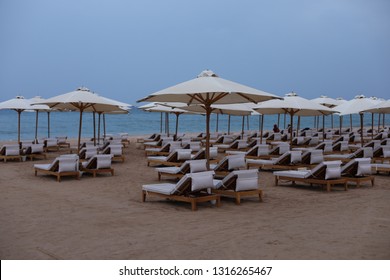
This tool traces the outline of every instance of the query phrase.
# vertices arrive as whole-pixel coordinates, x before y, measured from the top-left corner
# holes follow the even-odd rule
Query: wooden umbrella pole
[[[93,113],[93,132],[94,146],[96,146],[96,121],[95,117],[96,115],[94,111]]]
[[[372,121],[371,132],[371,137],[373,140],[374,136],[374,113],[371,113],[372,117]],[[379,129],[378,130],[379,132]]]
[[[79,124],[79,128],[78,143],[77,152],[79,155],[80,150],[81,138],[82,122],[83,108],[80,108],[80,113]]]
[[[160,112],[160,133],[164,132],[163,131],[163,112]]]
[[[323,129],[323,139],[325,139],[325,116],[323,113],[322,117],[323,117],[322,121],[323,121],[322,125]]]
[[[228,115],[228,134],[230,134],[230,127],[231,115]]]
[[[264,118],[264,114],[262,114],[261,117],[261,123],[260,138],[260,144],[262,144],[263,136],[263,130]]]
[[[103,126],[104,138],[106,135],[106,126],[105,115],[103,112]]]
[[[242,119],[242,126],[241,137],[243,140],[244,132],[245,121],[245,117],[243,114]]]
[[[219,126],[219,115],[217,112],[216,117],[216,132],[218,132]]]
[[[363,135],[363,120],[364,116],[363,118],[363,113],[358,114],[360,115],[360,124],[361,132],[360,130],[361,138],[361,144],[362,148],[364,146]]]
[[[249,116],[248,114],[246,120],[247,118],[247,129],[249,132],[249,127],[250,125],[249,120]]]
[[[178,129],[178,122],[180,113],[175,113],[176,115],[176,123],[175,136],[177,139]]]
[[[18,116],[18,144],[20,144],[20,128],[21,110],[17,110]]]
[[[99,112],[98,115],[98,138],[97,136],[98,140],[98,145],[100,145],[100,133],[101,119],[101,112]]]
[[[38,141],[37,139],[38,129],[38,120],[39,114],[37,109],[36,111],[36,119],[35,134],[35,141],[34,141],[37,145]]]
[[[47,112],[48,122],[48,138],[50,138],[50,112]]]
[[[206,145],[205,149],[206,163],[207,170],[210,170],[210,122],[211,108],[210,104],[206,103],[205,105],[206,117]]]
[[[290,115],[290,144],[292,147],[293,135],[293,114],[295,114],[291,112]]]

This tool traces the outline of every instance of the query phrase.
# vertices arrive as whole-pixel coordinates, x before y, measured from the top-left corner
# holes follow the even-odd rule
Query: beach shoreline
[[[2,194],[0,198],[0,257],[4,260],[53,259],[79,260],[86,259],[132,259],[136,260],[170,259],[203,260],[226,259],[299,259],[303,260],[346,259],[390,259],[390,177],[386,175],[375,176],[375,187],[365,184],[358,188],[352,186],[347,192],[339,187],[328,193],[320,188],[275,186],[272,172],[260,171],[260,187],[264,193],[264,201],[260,203],[256,198],[245,198],[240,206],[235,205],[233,199],[222,199],[222,205],[218,208],[209,203],[200,203],[198,211],[192,212],[189,204],[148,197],[144,204],[141,200],[141,184],[158,182],[154,168],[147,167],[144,152],[136,141],[143,136],[130,136],[130,146],[124,149],[125,163],[114,163],[115,176],[101,175],[96,178],[84,174],[80,180],[65,178],[59,183],[51,176],[34,176],[33,163],[47,163],[57,156],[57,152],[49,152],[47,160],[0,163],[0,182]],[[73,145],[76,139],[70,139]]]

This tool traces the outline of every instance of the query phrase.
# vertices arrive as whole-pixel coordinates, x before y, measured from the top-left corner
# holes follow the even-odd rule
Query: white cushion
[[[191,154],[192,150],[190,149],[177,149],[177,156],[178,160],[186,160],[191,159]]]
[[[364,153],[363,151],[363,157],[366,158],[372,158],[373,156],[373,148],[371,147],[364,147],[363,149]]]
[[[45,145],[41,144],[32,144],[31,147],[31,153],[43,153],[44,150],[43,147]]]
[[[228,136],[224,136],[223,139],[223,144],[227,144],[232,143],[233,139],[232,137]]]
[[[257,156],[260,156],[269,155],[269,151],[270,153],[268,145],[259,145],[258,148],[257,152]]]
[[[143,185],[142,188],[145,191],[149,191],[164,194],[169,195],[173,193],[176,189],[176,184],[166,183],[162,183],[164,184],[157,184]]]
[[[174,166],[170,167],[166,167],[156,168],[157,173],[158,172],[172,174],[178,174],[180,171],[180,167]]]
[[[59,172],[67,172],[78,171],[78,160],[74,158],[68,157],[60,157],[59,160]]]
[[[300,163],[302,160],[302,155],[301,151],[292,151],[290,152],[291,158],[290,162],[294,164],[295,163]]]
[[[390,145],[389,147],[387,146],[382,146],[383,156],[383,157],[387,158],[385,157],[390,157]]]
[[[216,159],[218,156],[218,148],[216,147],[210,147],[209,154],[210,152],[210,159]]]
[[[357,176],[370,175],[372,174],[372,170],[371,161],[369,158],[358,158],[360,159],[355,159],[358,163],[357,173],[356,174]]]
[[[323,163],[327,165],[326,170],[325,179],[331,179],[340,178],[341,176],[341,161],[329,161]]]
[[[7,146],[6,145],[6,149],[5,153],[7,156],[11,156],[20,155],[20,151],[19,146],[11,145]]]
[[[194,191],[200,190],[208,188],[214,188],[213,177],[214,172],[210,171],[206,171],[208,172],[191,173],[191,179],[192,181],[191,186],[191,190]]]
[[[241,168],[246,166],[245,163],[245,157],[242,155],[230,155],[232,156],[228,156],[228,168],[229,170]]]
[[[96,155],[97,159],[97,169],[111,168],[112,155]]]
[[[191,160],[193,161],[189,161],[190,167],[190,171],[191,173],[195,173],[200,172],[207,171],[207,165],[206,167],[207,160]]]
[[[233,171],[233,173],[237,175],[236,188],[235,190],[238,191],[253,190],[258,188],[258,172],[255,168],[251,170],[247,170]]]
[[[312,150],[311,153],[310,160],[310,164],[316,164],[320,163],[324,161],[323,151],[321,150]]]

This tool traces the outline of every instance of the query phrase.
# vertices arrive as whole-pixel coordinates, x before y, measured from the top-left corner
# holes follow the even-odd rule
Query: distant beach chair
[[[0,150],[0,159],[3,159],[5,163],[8,160],[19,159],[17,160],[22,161],[22,157],[19,144],[6,144],[8,145],[3,145],[1,149]]]
[[[277,171],[273,172],[275,179],[275,186],[278,186],[280,181],[285,181],[292,182],[293,186],[296,182],[300,182],[305,184],[325,186],[327,191],[331,191],[332,187],[336,185],[342,185],[346,191],[347,189],[347,179],[341,177],[341,161],[326,161],[319,164],[311,170],[299,170]]]
[[[78,180],[80,176],[79,167],[79,159],[77,155],[63,155],[56,158],[49,164],[34,164],[35,177],[38,172],[50,175],[56,176],[59,183],[61,181],[61,177],[66,176],[75,176]]]
[[[70,148],[70,144],[71,143],[67,142],[67,136],[58,136],[56,137],[57,141],[57,145],[61,148],[61,147]]]
[[[169,183],[151,184],[142,186],[142,202],[146,202],[146,196],[157,196],[162,197],[166,199],[191,203],[191,207],[192,211],[197,211],[197,204],[201,202],[214,201],[216,202],[216,206],[219,207],[220,205],[220,196],[216,194],[210,194],[210,189],[214,187],[213,178],[213,171],[208,171],[206,172],[192,173],[184,175],[176,184]]]
[[[221,196],[234,197],[236,205],[240,205],[242,197],[254,196],[258,196],[260,203],[262,200],[263,192],[259,188],[258,184],[259,172],[253,169],[251,170],[240,170],[231,172],[221,180],[214,180],[214,187],[211,192],[221,195]]]
[[[79,157],[80,161],[83,160],[87,160],[93,157],[93,156],[98,154],[98,147],[96,146],[89,146],[82,148],[79,153]]]
[[[192,158],[191,151],[193,150],[189,149],[176,149],[176,150],[172,152],[167,156],[151,156],[147,157],[147,166],[156,165],[176,166],[180,166],[184,161],[189,160]]]
[[[360,183],[368,181],[371,182],[372,187],[374,184],[374,176],[370,175],[372,174],[371,159],[367,158],[355,158],[350,161],[343,166],[341,168],[341,175],[347,179],[347,182],[352,182],[356,183],[357,187],[360,187]]]
[[[371,147],[364,147],[360,148],[354,152],[349,154],[332,154],[324,155],[325,160],[342,160],[343,162],[347,162],[355,158],[368,158],[372,159],[373,157],[373,148]]]
[[[26,158],[31,160],[36,159],[46,159],[47,157],[46,153],[44,151],[44,145],[42,144],[31,144],[25,148],[24,153],[23,155],[27,157]]]
[[[277,170],[286,169],[290,170],[291,169],[295,169],[299,168],[302,161],[302,152],[300,151],[287,151],[282,155],[277,158],[273,158],[268,160],[264,159],[246,159],[247,168],[249,169],[255,167],[259,169],[266,170]]]
[[[100,153],[103,154],[108,154],[113,155],[112,160],[113,161],[119,161],[124,162],[125,160],[125,158],[123,154],[123,146],[121,145],[116,145],[110,144]]]
[[[99,154],[101,155],[95,155],[91,157],[88,161],[84,162],[81,163],[80,168],[82,172],[90,173],[93,174],[93,178],[94,176],[95,178],[97,173],[111,173],[112,177],[114,174],[114,170],[111,166],[113,156],[110,154],[105,155]]]
[[[241,168],[246,168],[245,156],[243,155],[230,155],[226,156],[216,164],[214,164],[210,165],[210,167],[215,173],[217,177],[225,176],[231,172],[235,170],[239,170]]]
[[[175,166],[156,168],[156,170],[158,173],[158,180],[160,181],[163,176],[167,176],[167,177],[180,179],[183,176],[188,173],[194,173],[207,171],[206,163],[206,159],[202,159],[198,160],[188,160],[183,163],[179,166]]]

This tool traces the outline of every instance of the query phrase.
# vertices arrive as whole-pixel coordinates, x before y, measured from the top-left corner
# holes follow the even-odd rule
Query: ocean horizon
[[[128,114],[106,114],[106,134],[127,133],[132,136],[148,135],[157,132],[161,132],[161,114],[157,112],[146,112],[137,108],[133,108]],[[79,120],[80,112],[50,112],[50,137],[63,136],[70,138],[77,138],[78,134]],[[0,110],[0,141],[17,141],[17,113],[12,110]],[[179,116],[179,122],[178,133],[193,133],[205,131],[205,115],[183,114]],[[35,112],[21,112],[21,140],[31,140],[35,138],[35,120],[36,116]],[[217,115],[213,114],[211,118],[210,131],[213,132],[217,131],[217,125],[219,132],[228,132],[228,115],[219,115],[217,124]],[[88,138],[93,136],[93,113],[83,113],[82,138]],[[48,120],[46,112],[40,112],[38,120],[38,139],[48,137]],[[244,130],[259,130],[259,116],[250,116],[245,118]],[[230,132],[241,132],[242,128],[242,116],[231,116],[231,121]],[[264,130],[268,130],[272,129],[273,125],[278,123],[278,115],[264,115]],[[315,122],[314,117],[301,117],[300,128],[311,127],[315,127]],[[176,116],[170,113],[169,118],[169,133],[175,133]],[[282,130],[291,122],[288,115],[284,124],[284,115],[280,115],[279,126]],[[352,127],[360,127],[360,117],[356,114],[352,116]],[[372,122],[371,114],[364,114],[364,126],[370,127]],[[335,115],[333,118],[333,127],[337,128],[340,127],[339,116]],[[344,116],[343,121],[343,127],[350,127],[350,116]],[[325,116],[325,128],[331,128],[331,116]],[[379,117],[377,113],[374,116],[374,127],[377,127]],[[390,123],[390,117],[386,114],[385,124]],[[103,133],[103,118],[101,118],[101,136]],[[294,127],[296,127],[298,118],[294,116]],[[318,122],[320,129],[322,126],[322,116]],[[98,124],[98,116],[96,113],[96,127]],[[163,114],[163,122],[165,125],[165,114]],[[165,133],[164,125],[162,132]],[[381,125],[382,127],[382,115],[381,118]]]

